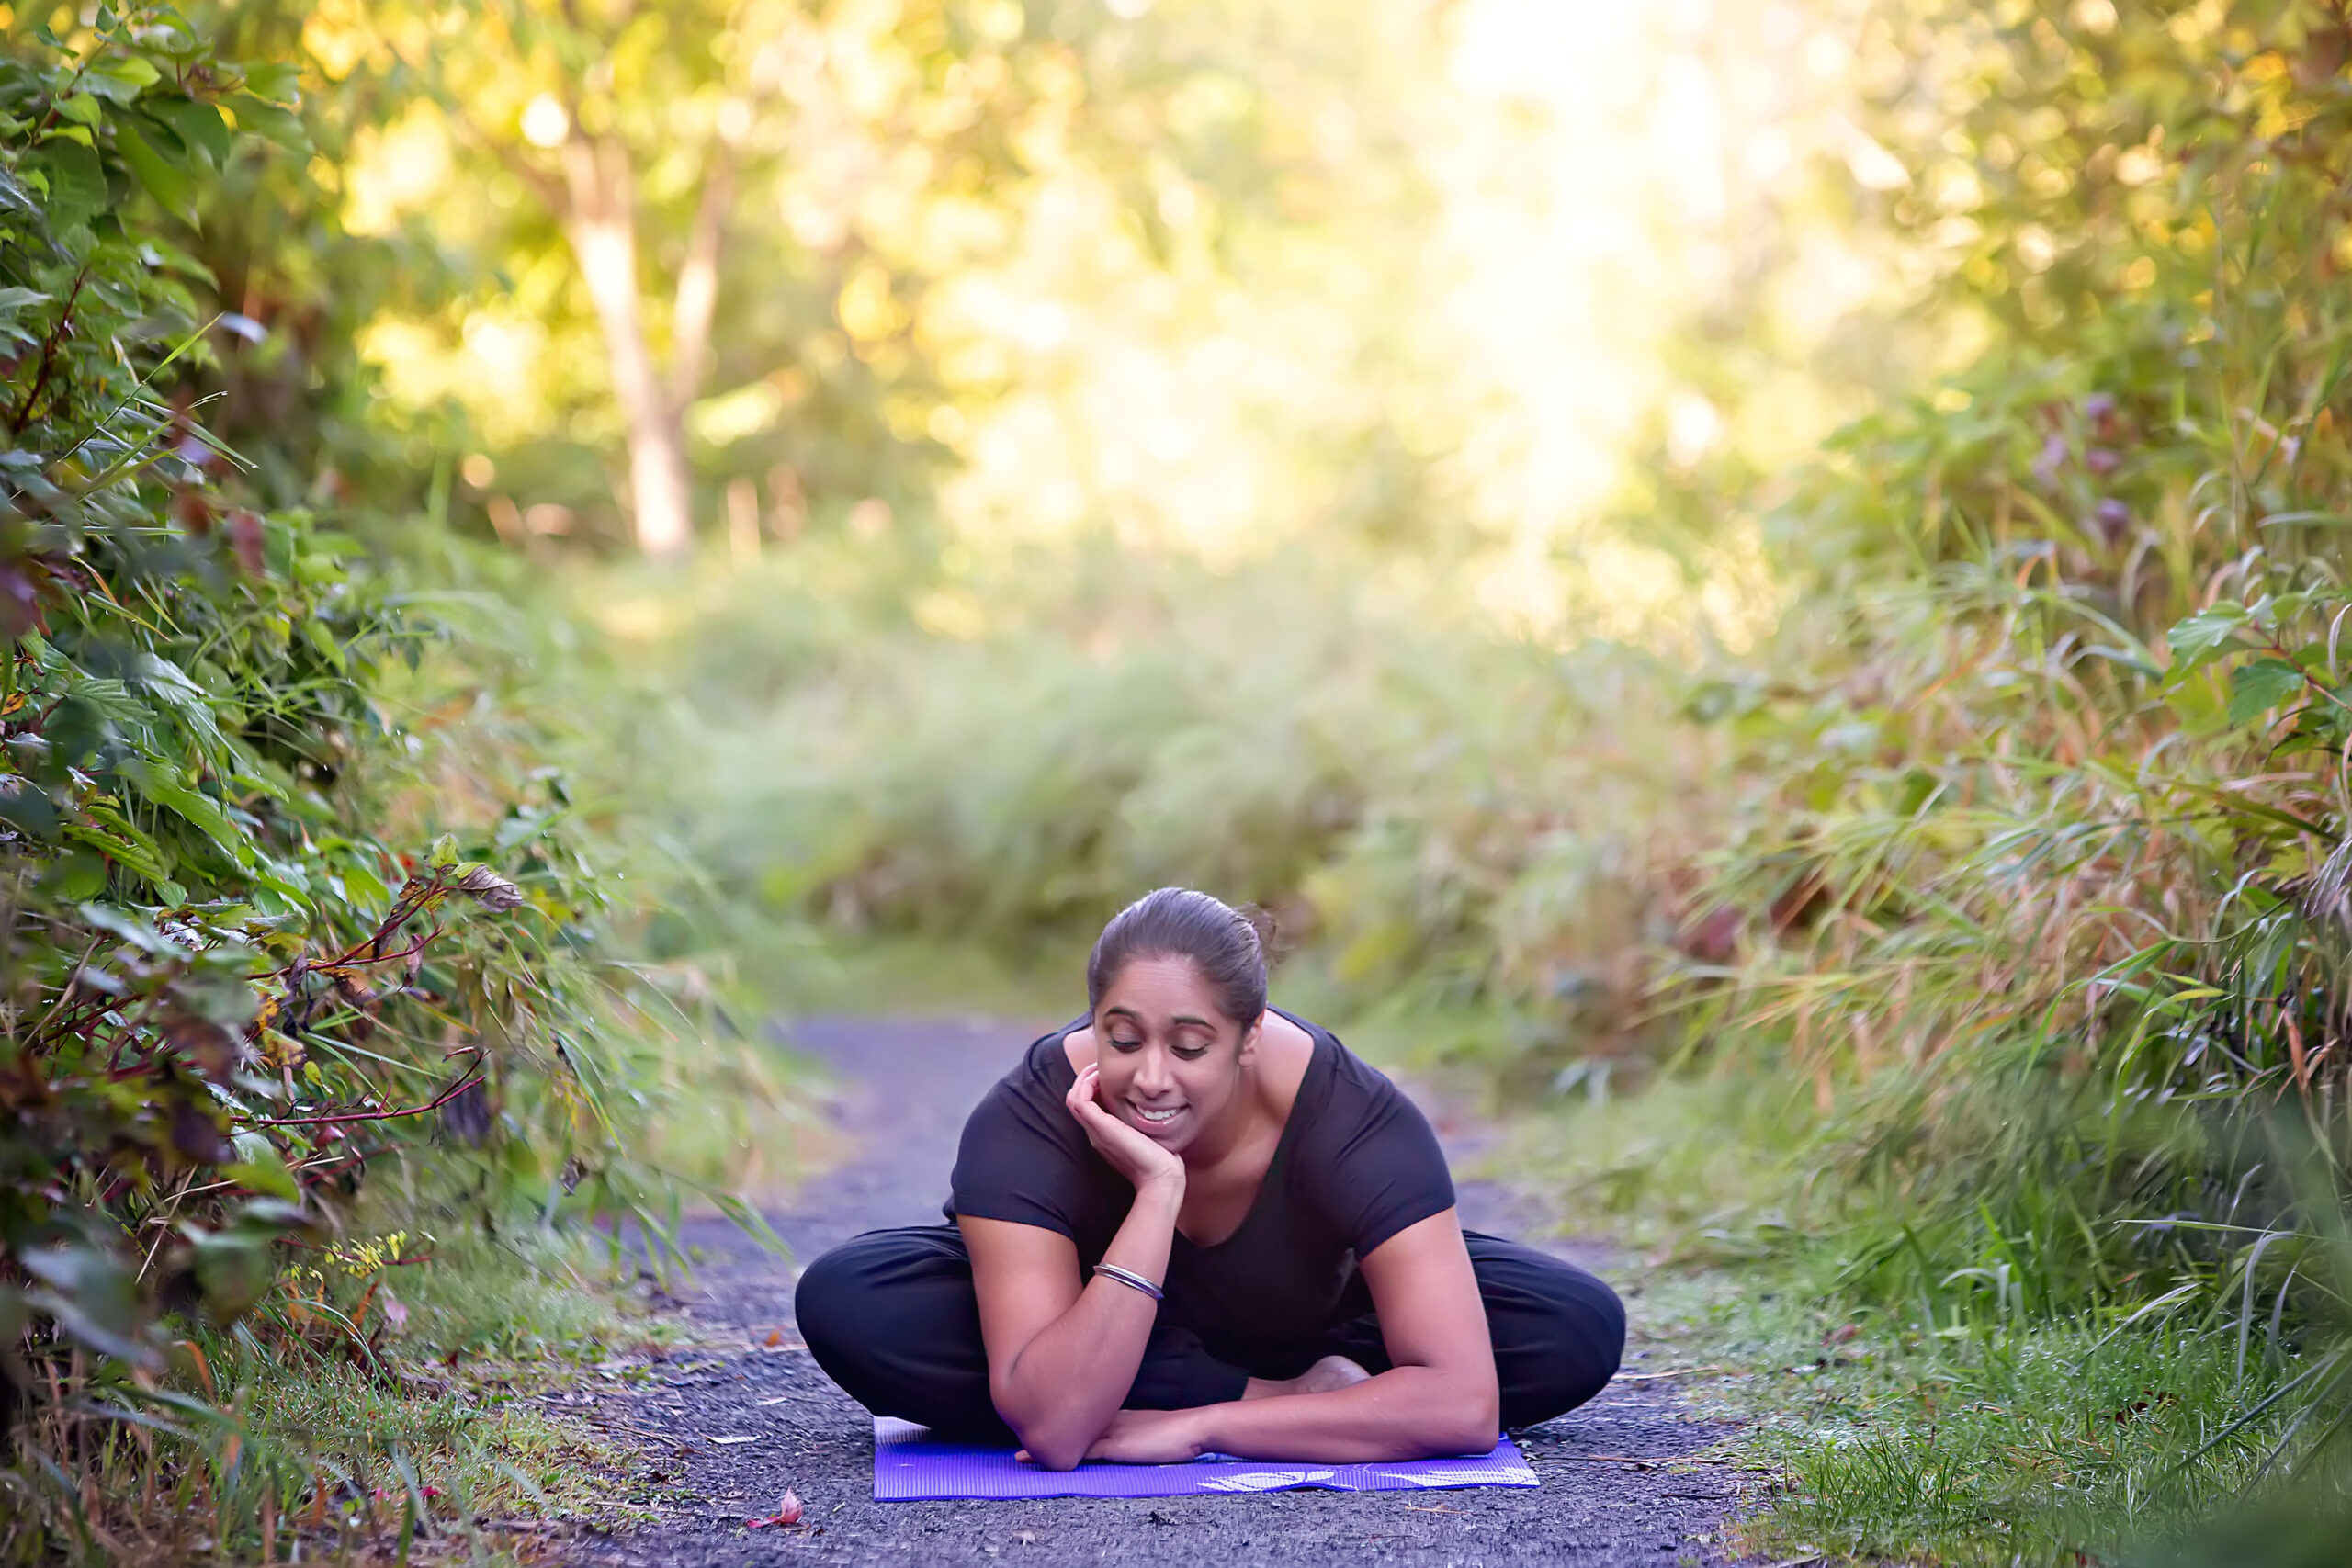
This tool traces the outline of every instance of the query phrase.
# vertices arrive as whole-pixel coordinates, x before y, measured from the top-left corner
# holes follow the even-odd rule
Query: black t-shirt
[[[1386,1077],[1357,1058],[1327,1031],[1283,1012],[1312,1036],[1313,1053],[1254,1205],[1233,1234],[1216,1246],[1195,1246],[1179,1231],[1173,1241],[1160,1321],[1193,1330],[1217,1359],[1250,1369],[1289,1366],[1329,1328],[1372,1307],[1354,1261],[1408,1226],[1453,1206],[1454,1197],[1443,1155],[1423,1115]],[[1134,1188],[1095,1152],[1064,1101],[1076,1078],[1062,1044],[1085,1019],[1037,1040],[973,1111],[964,1128],[945,1213],[1034,1224],[1071,1237],[1085,1269],[1099,1261],[1132,1206]]]

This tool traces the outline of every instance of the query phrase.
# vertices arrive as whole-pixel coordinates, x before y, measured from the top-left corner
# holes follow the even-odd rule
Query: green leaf
[[[116,145],[140,182],[166,210],[192,223],[196,220],[194,180],[178,162],[186,154],[169,155],[127,121],[116,125]]]
[[[122,1261],[88,1246],[26,1250],[17,1258],[20,1268],[50,1288],[28,1293],[28,1303],[50,1314],[63,1333],[104,1355],[119,1357],[151,1366],[157,1360],[153,1349],[138,1341],[141,1304],[135,1278]]]
[[[355,863],[345,867],[341,874],[345,900],[360,911],[372,913],[390,908],[390,893],[376,872],[364,865]]]
[[[175,814],[201,832],[240,866],[250,866],[253,852],[244,833],[229,819],[218,802],[193,786],[172,764],[159,758],[138,758],[124,766],[124,774],[148,800]]]
[[[216,166],[228,159],[232,145],[232,135],[219,110],[210,104],[186,96],[150,98],[142,107],[147,112],[169,125],[190,148],[201,151]]]
[[[99,59],[85,75],[85,82],[95,78],[123,84],[133,91],[153,85],[162,79],[160,72],[149,60],[137,55],[119,55]]]
[[[2245,726],[2290,698],[2307,685],[2303,673],[2293,665],[2276,658],[2267,657],[2232,671],[2232,693],[2227,713],[2228,722],[2233,726]]]
[[[94,799],[82,805],[90,823],[66,823],[66,837],[78,844],[88,844],[104,856],[111,856],[151,882],[172,869],[162,847],[122,813],[122,808],[107,799]]]
[[[119,107],[127,107],[137,99],[140,90],[137,85],[94,71],[84,75],[77,84],[81,90],[95,98],[101,98]],[[60,99],[57,106],[63,110],[66,100]]]
[[[246,93],[227,98],[225,105],[240,131],[257,135],[292,152],[310,152],[310,140],[300,117],[285,108]]]
[[[108,192],[104,170],[95,152],[80,141],[61,137],[48,141],[24,160],[24,166],[43,175],[49,188],[49,205],[53,224],[61,230],[73,227],[108,205]]]
[[[10,316],[31,305],[49,302],[54,296],[28,288],[17,286],[0,288],[0,313]]]
[[[346,668],[345,650],[336,641],[329,626],[316,617],[311,617],[303,623],[306,635],[311,645],[332,669],[343,673]]]
[[[220,717],[207,693],[175,664],[153,653],[142,653],[131,661],[130,672],[141,691],[171,708],[183,728],[200,744],[217,751],[226,744],[220,728]]]
[[[85,923],[131,943],[154,956],[182,957],[184,953],[139,915],[104,904],[92,902],[82,904],[79,910]]]
[[[99,855],[85,850],[77,850],[62,856],[50,866],[43,875],[41,886],[43,891],[60,899],[76,901],[92,897],[104,891],[107,878],[107,864]]]
[[[97,98],[85,93],[76,93],[54,100],[54,107],[60,116],[69,120],[93,128],[100,125],[103,114]]]
[[[0,775],[0,820],[34,838],[46,840],[54,837],[60,826],[59,815],[51,797],[27,779],[12,775]]]
[[[5,171],[0,171],[0,210],[12,210],[29,215],[39,214],[40,206],[30,193],[17,180]]]
[[[455,836],[445,833],[434,842],[429,854],[429,865],[435,870],[454,867],[459,863]]]
[[[2226,601],[2181,620],[2167,631],[2166,642],[2173,657],[2167,676],[2175,681],[2207,664],[2222,654],[2233,641],[2251,618],[2244,604]]]
[[[232,1163],[220,1168],[220,1176],[252,1191],[290,1201],[299,1201],[301,1195],[297,1182],[271,1150],[265,1155],[260,1151],[267,1149],[266,1142],[241,1135],[234,1142],[242,1153],[258,1143],[261,1147],[254,1150],[255,1157]]]
[[[264,100],[291,107],[299,101],[300,66],[289,62],[266,62],[247,66],[244,84],[248,91]]]
[[[275,1234],[259,1226],[236,1225],[217,1233],[186,1222],[181,1228],[193,1251],[195,1270],[208,1314],[219,1322],[232,1322],[256,1304],[276,1276]]]
[[[112,824],[101,828],[67,819],[60,828],[64,838],[117,862],[134,874],[153,883],[166,877],[171,867],[160,849],[135,830],[108,830]]]

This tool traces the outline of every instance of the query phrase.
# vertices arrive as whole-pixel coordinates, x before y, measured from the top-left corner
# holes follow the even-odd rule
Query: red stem
[[[322,1125],[385,1121],[419,1115],[436,1110],[466,1090],[487,1080],[485,1075],[476,1072],[427,1103],[395,1111],[351,1112],[314,1117],[274,1119],[240,1119],[245,1125],[261,1127]],[[478,1060],[481,1053],[477,1047],[475,1054]]]

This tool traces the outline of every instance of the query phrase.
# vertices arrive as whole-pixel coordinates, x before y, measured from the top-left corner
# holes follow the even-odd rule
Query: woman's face
[[[1094,1014],[1101,1101],[1112,1113],[1172,1152],[1180,1152],[1222,1123],[1239,1100],[1247,1065],[1254,1059],[1259,1035],[1258,1020],[1244,1025],[1224,1016],[1210,987],[1193,961],[1181,957],[1148,956],[1132,959],[1112,978]]]

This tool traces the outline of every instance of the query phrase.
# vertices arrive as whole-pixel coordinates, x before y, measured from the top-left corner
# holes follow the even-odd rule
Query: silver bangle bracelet
[[[1142,1275],[1117,1266],[1106,1263],[1099,1263],[1093,1266],[1092,1272],[1147,1294],[1156,1302],[1164,1299],[1162,1290]]]

